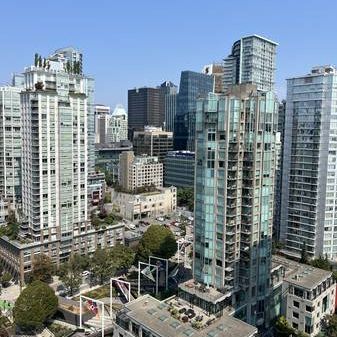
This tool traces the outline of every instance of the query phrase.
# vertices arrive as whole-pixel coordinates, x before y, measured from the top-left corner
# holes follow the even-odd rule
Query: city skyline
[[[112,3],[100,0],[99,5],[86,3],[80,7],[63,1],[59,2],[58,8],[65,8],[60,16],[55,15],[53,4],[36,2],[34,6],[14,1],[4,3],[2,8],[3,12],[11,13],[15,12],[22,22],[18,26],[11,24],[10,15],[5,15],[1,21],[5,31],[4,44],[12,47],[3,49],[0,59],[4,66],[0,70],[0,81],[2,85],[10,82],[12,72],[23,72],[23,67],[33,62],[34,52],[47,56],[49,51],[60,47],[73,46],[85,54],[85,74],[95,77],[97,85],[95,102],[114,106],[119,103],[127,107],[127,90],[135,87],[156,86],[168,79],[178,85],[181,70],[201,71],[204,65],[221,60],[228,56],[228,46],[240,37],[255,34],[264,36],[280,43],[276,60],[278,66],[276,73],[276,91],[280,100],[286,97],[286,78],[303,74],[313,66],[337,63],[337,46],[327,43],[333,40],[333,20],[326,20],[326,11],[316,11],[317,1],[307,1],[305,7],[289,1],[271,5],[266,1],[260,0],[253,3],[222,3],[214,0],[211,5],[201,0],[197,3],[189,1],[182,3],[175,1],[166,4],[150,1],[140,4],[136,2],[126,3]],[[327,7],[332,13],[337,5],[331,1],[318,2],[321,8]],[[245,10],[238,15],[225,15],[240,10],[244,6]],[[324,29],[312,24],[324,20]],[[74,20],[80,29],[68,29]],[[268,17],[264,13],[263,8],[271,8]],[[29,18],[38,17],[35,24]],[[22,27],[25,27],[24,40],[22,36]],[[145,14],[150,12],[155,14],[151,16]],[[132,12],[127,9],[132,5]],[[206,24],[197,25],[198,21]],[[95,21],[95,25],[88,24]]]

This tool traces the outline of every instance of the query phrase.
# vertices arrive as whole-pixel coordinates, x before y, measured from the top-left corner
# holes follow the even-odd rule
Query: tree
[[[178,188],[177,193],[177,202],[178,206],[182,206],[186,207],[191,211],[195,210],[194,209],[194,192],[193,188]]]
[[[284,316],[280,316],[277,320],[275,326],[275,337],[288,337],[294,333],[294,329],[290,326],[288,322]]]
[[[39,280],[47,283],[51,281],[53,272],[53,268],[51,260],[48,256],[44,254],[40,254],[40,255],[35,256],[33,261],[32,268],[32,275],[31,275],[33,280]]]
[[[82,271],[80,261],[80,256],[76,254],[72,256],[71,256],[69,260],[61,266],[60,274],[60,278],[63,283],[68,290],[71,296],[73,295],[75,290],[78,290],[82,282],[82,278],[81,273]]]
[[[163,258],[169,258],[175,254],[177,250],[177,244],[174,236],[171,230],[161,225],[151,225],[148,229],[144,234],[139,243],[137,251],[138,258],[143,260],[147,260],[148,256],[152,255],[157,256]]]
[[[312,266],[318,268],[323,269],[329,271],[331,270],[331,265],[328,259],[327,260],[327,256],[324,258],[320,256],[319,258],[313,259],[310,263]]]
[[[129,269],[132,265],[134,261],[135,255],[134,251],[130,248],[120,244],[118,244],[110,249],[109,256],[109,257],[113,262],[115,270],[118,270]]]
[[[337,315],[335,314],[331,315],[326,315],[321,321],[321,329],[322,333],[326,336],[337,336]]]
[[[41,54],[38,59],[38,66],[41,67],[42,67],[42,59]]]
[[[21,329],[27,331],[35,331],[42,328],[45,322],[55,314],[58,304],[58,300],[53,290],[46,283],[39,281],[34,281],[23,290],[15,303],[13,314],[16,325]]]
[[[104,249],[98,248],[95,252],[91,260],[91,269],[94,276],[98,279],[100,284],[103,284],[106,279],[110,276],[114,274],[115,270],[115,266],[113,262],[109,257],[109,251],[108,249]]]
[[[9,273],[8,272],[4,273],[1,277],[1,284],[3,287],[7,287],[8,286],[11,279],[12,279],[12,275]]]
[[[307,247],[306,242],[304,242],[302,248],[301,253],[301,257],[299,262],[302,263],[307,264],[309,260],[309,259],[307,251]]]

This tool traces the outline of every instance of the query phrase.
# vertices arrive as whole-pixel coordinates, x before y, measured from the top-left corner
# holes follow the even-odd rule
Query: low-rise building
[[[286,318],[289,323],[294,329],[304,332],[310,336],[315,336],[320,332],[321,326],[321,321],[325,315],[333,314],[335,310],[336,285],[331,272],[300,263],[278,256],[273,256],[273,262],[272,279],[277,285],[282,280],[282,301],[281,312]]]
[[[133,138],[133,147],[136,155],[146,154],[150,156],[157,156],[161,162],[163,161],[167,153],[168,152],[173,150],[173,132],[163,131],[161,127],[145,126],[143,131],[135,131]]]
[[[163,164],[158,161],[158,157],[143,155],[139,156],[135,156],[133,151],[128,151],[120,154],[119,177],[119,184],[122,189],[128,191],[132,191],[136,190],[141,187],[148,186],[152,186],[156,188],[159,188],[163,186]]]
[[[194,188],[194,177],[195,169],[194,171],[195,163],[195,153],[188,151],[171,151],[167,153],[164,162],[164,185],[166,186],[187,187]]]
[[[252,337],[257,335],[257,329],[254,327],[240,320],[235,318],[228,313],[224,311],[220,317],[206,314],[203,310],[195,305],[193,307],[187,302],[180,298],[170,298],[164,301],[160,301],[148,295],[144,295],[134,300],[127,304],[117,313],[116,320],[116,324],[113,337],[132,337],[136,336],[149,337]]]
[[[91,200],[91,204],[95,206],[99,204],[99,202],[103,200],[105,195],[105,177],[104,173],[99,172],[95,172],[95,173],[89,175],[88,178],[88,186],[89,200]]]
[[[119,192],[115,190],[112,191],[112,202],[122,217],[131,220],[147,217],[155,217],[170,214],[176,210],[177,202],[177,192],[175,187],[172,186],[167,188],[159,188],[155,191],[137,194]]]
[[[84,225],[80,227],[75,224],[72,234],[69,238],[62,237],[62,239],[35,242],[31,240],[23,238],[19,238],[16,240],[11,240],[7,237],[0,237],[0,262],[6,271],[10,272],[14,279],[17,279],[24,284],[25,280],[25,275],[32,270],[33,257],[40,254],[45,254],[49,256],[54,264],[58,266],[65,261],[73,254],[88,255],[92,254],[99,248],[111,247],[118,243],[123,243],[125,224],[120,222],[118,224],[99,228],[95,228],[90,225]]]

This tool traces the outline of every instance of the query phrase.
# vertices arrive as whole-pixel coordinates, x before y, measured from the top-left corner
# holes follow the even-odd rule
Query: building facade
[[[194,188],[194,178],[195,170],[194,172],[195,162],[195,156],[194,152],[186,151],[171,151],[167,153],[164,162],[164,186],[172,186],[187,188]]]
[[[96,115],[96,143],[105,144],[109,144],[124,141],[128,139],[128,117],[126,112],[122,105],[117,105],[112,113],[110,113],[110,108],[104,106],[104,108],[109,108],[108,113],[100,113]],[[102,106],[96,106],[96,112],[98,107],[102,111]]]
[[[132,136],[134,131],[138,131],[143,130],[145,125],[149,125],[157,127],[162,127],[164,117],[161,112],[160,107],[160,88],[149,88],[146,87],[133,89],[128,90],[128,124],[130,136],[129,139],[132,140]]]
[[[174,150],[187,150],[194,151],[195,116],[196,110],[196,102],[198,98],[206,97],[208,93],[213,91],[214,81],[213,76],[191,71],[182,71],[180,79],[179,93],[177,97],[177,109],[174,132]]]
[[[159,188],[163,186],[163,164],[158,161],[158,157],[149,156],[145,155],[139,156],[135,156],[133,151],[127,151],[120,154],[119,175],[119,184],[122,189],[128,191],[134,191],[139,188],[147,186],[151,186],[155,188]]]
[[[131,221],[147,217],[156,217],[168,215],[176,211],[177,203],[176,187],[172,186],[168,188],[160,188],[156,191],[139,194],[126,193],[113,190],[112,195],[112,201],[120,216]]]
[[[280,256],[273,256],[273,263],[272,280],[274,284],[281,284],[281,290],[279,298],[279,314],[282,314],[287,320],[291,327],[298,331],[305,332],[309,337],[318,336],[321,329],[321,323],[325,316],[335,313],[336,289],[336,284],[331,271],[327,271],[293,261]]]
[[[21,128],[20,92],[22,88],[7,86],[5,87],[0,87],[0,199],[9,201],[15,208],[17,201],[21,202],[21,149],[22,145]]]
[[[222,63],[212,63],[214,64],[205,65],[203,68],[202,73],[208,75],[212,75],[214,80],[213,88],[213,92],[216,93],[223,93],[223,82],[224,68]]]
[[[309,75],[288,79],[287,84],[287,103],[286,107],[283,164],[281,226],[281,238],[286,244],[285,254],[300,258],[304,244],[310,257],[326,256],[332,260],[337,260],[337,235],[335,231],[337,223],[337,209],[335,202],[337,195],[336,184],[337,168],[336,163],[337,157],[337,107],[335,97],[337,93],[337,71],[333,66],[314,67]]]
[[[276,66],[275,61],[277,43],[257,35],[252,35],[240,39],[233,44],[231,53],[228,57],[224,59],[223,89],[227,90],[229,86],[236,84],[256,84],[258,90],[267,91],[273,91],[274,87],[274,74]]]
[[[150,156],[157,156],[161,162],[165,157],[168,152],[173,150],[173,133],[168,131],[164,131],[160,128],[149,126],[145,126],[143,131],[138,131],[134,132],[133,147],[135,154],[138,155],[146,154]]]
[[[161,115],[164,116],[163,125],[164,130],[172,132],[174,131],[174,122],[176,114],[177,98],[177,86],[169,81],[165,81],[159,86],[160,92],[160,107]]]
[[[208,99],[198,101],[196,123],[195,209],[193,273],[195,281],[220,289],[223,293],[232,298],[232,304],[237,310],[236,315],[254,326],[269,325],[269,310],[271,251],[276,153],[275,147],[277,122],[277,100],[272,92],[265,93],[258,91],[255,85],[232,86],[228,95],[218,95],[210,94]]]
[[[110,113],[110,107],[105,105],[100,104],[96,104],[94,108],[95,114],[95,144],[100,143],[105,143],[106,125],[105,121],[107,120],[107,117]]]

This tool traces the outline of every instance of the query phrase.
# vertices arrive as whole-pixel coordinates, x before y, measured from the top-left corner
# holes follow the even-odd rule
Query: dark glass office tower
[[[182,71],[180,81],[179,93],[177,99],[177,112],[175,121],[174,140],[174,146],[175,150],[187,150],[194,151],[194,143],[196,103],[197,99],[200,98],[206,97],[208,93],[213,91],[213,86],[214,80],[213,76],[191,71]]]
[[[160,89],[156,88],[149,88],[145,87],[141,88],[132,89],[128,90],[128,119],[129,137],[131,133],[131,138],[134,131],[139,131],[144,129],[144,126],[149,125],[157,127],[162,127],[162,119],[160,111]]]

